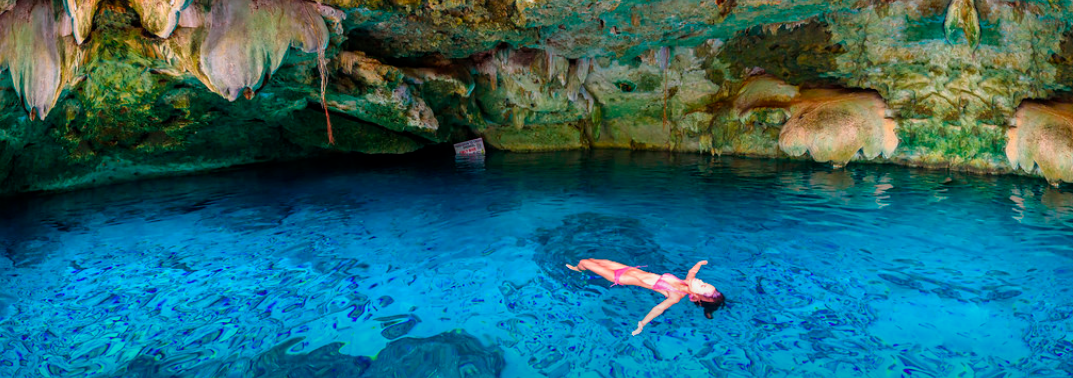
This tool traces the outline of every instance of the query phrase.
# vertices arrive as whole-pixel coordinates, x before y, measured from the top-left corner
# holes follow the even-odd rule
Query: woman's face
[[[690,284],[690,288],[693,292],[695,294],[711,297],[718,293],[714,286],[706,283],[699,279],[694,279]]]

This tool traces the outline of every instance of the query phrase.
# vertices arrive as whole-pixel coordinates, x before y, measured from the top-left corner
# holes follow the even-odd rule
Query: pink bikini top
[[[684,292],[676,289],[669,283],[664,281],[667,280],[672,279],[678,283],[684,282],[672,274],[668,273],[664,273],[652,286],[652,290],[665,290],[677,292],[681,294],[687,294]]]

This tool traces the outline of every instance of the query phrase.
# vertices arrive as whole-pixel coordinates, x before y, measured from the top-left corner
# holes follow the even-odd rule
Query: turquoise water
[[[678,377],[704,376],[821,377],[1069,377],[1073,369],[1073,190],[1050,188],[1040,179],[980,176],[857,163],[842,171],[812,164],[655,153],[492,154],[482,163],[429,154],[389,163],[368,160],[306,163],[128,184],[69,193],[6,199],[0,226],[0,377],[70,376],[175,377],[329,376]],[[679,303],[633,338],[628,332],[662,296],[637,287],[613,287],[600,277],[566,270],[563,265],[588,257],[605,258],[681,276],[699,259],[712,262],[698,274],[728,296],[729,304],[708,320],[691,303]]]

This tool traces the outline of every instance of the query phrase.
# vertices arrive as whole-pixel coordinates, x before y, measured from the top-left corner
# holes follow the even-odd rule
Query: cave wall
[[[1066,107],[1073,79],[1073,43],[1068,4],[1046,2],[966,1],[881,1],[675,0],[659,1],[367,0],[197,0],[176,4],[162,0],[0,0],[0,193],[64,189],[252,163],[349,152],[397,154],[480,136],[492,147],[513,151],[618,148],[807,159],[841,165],[860,160],[982,172],[1039,175],[1056,184],[1073,176],[1073,119]]]

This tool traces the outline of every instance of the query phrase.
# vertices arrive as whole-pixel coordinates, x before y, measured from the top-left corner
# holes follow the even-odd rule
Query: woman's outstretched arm
[[[709,261],[705,260],[697,263],[696,263],[694,267],[690,269],[687,276],[685,281],[690,281],[694,279],[696,274],[698,273],[701,267],[702,266],[707,264],[708,262]]]
[[[640,333],[649,322],[663,313],[667,309],[680,301],[681,297],[679,296],[671,296],[653,308],[642,321],[638,322],[638,328],[631,333],[635,336]]]

